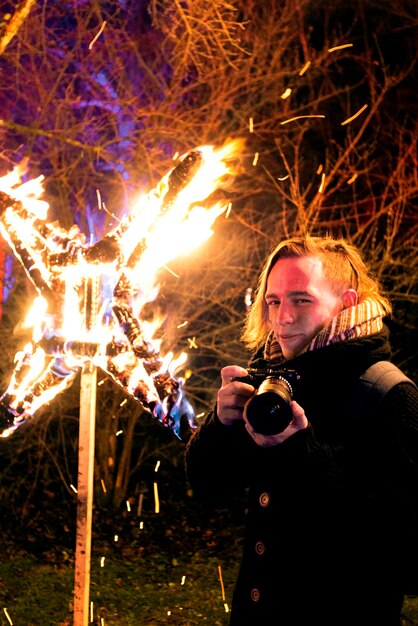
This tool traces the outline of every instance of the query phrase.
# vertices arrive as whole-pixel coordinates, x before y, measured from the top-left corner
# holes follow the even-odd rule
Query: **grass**
[[[216,532],[187,520],[187,511],[179,512],[176,521],[156,515],[145,520],[143,529],[138,518],[123,519],[117,527],[107,524],[93,534],[90,576],[90,600],[93,604],[93,619],[90,623],[100,626],[136,626],[171,625],[194,626],[207,624],[211,626],[227,626],[230,618],[225,606],[229,607],[238,566],[240,534],[234,538],[227,521]],[[72,626],[73,618],[74,552],[71,546],[73,536],[67,537],[66,547],[59,546],[54,540],[49,541],[41,528],[37,537],[33,530],[17,542],[18,530],[0,546],[0,625],[8,626]]]
[[[103,557],[97,553],[93,555],[91,566],[90,600],[93,604],[93,623],[102,626],[135,626],[168,624],[189,626],[208,623],[212,626],[223,626],[228,624],[228,615],[225,610],[217,567],[221,565],[226,597],[230,598],[235,572],[218,558],[212,555],[196,553],[191,558],[171,559],[164,553],[156,554],[149,558],[131,558],[128,562],[119,555]],[[0,599],[3,609],[0,618],[1,625],[41,626],[68,626],[72,625],[74,566],[73,559],[61,564],[43,562],[34,556],[21,553],[1,562],[0,569]]]
[[[228,626],[229,616],[225,609],[225,602],[229,607],[237,571],[238,559],[232,559],[226,554],[219,554],[217,545],[210,541],[198,551],[190,551],[182,555],[172,556],[166,548],[140,549],[144,546],[127,545],[117,548],[113,545],[103,544],[93,549],[91,569],[90,600],[93,604],[93,620],[88,622],[99,626],[147,626],[168,625],[197,626],[207,624],[211,626]],[[13,551],[13,546],[8,543],[8,549],[1,554],[0,573],[0,624],[6,626],[69,626],[73,623],[73,602],[74,558],[66,550],[45,553],[40,557],[23,550]],[[418,598],[405,598],[402,626],[418,625]],[[223,588],[219,576],[219,565],[221,569]]]
[[[150,558],[144,557],[124,559],[121,553],[103,557],[101,550],[92,556],[90,598],[93,603],[93,621],[89,623],[105,626],[145,626],[170,625],[197,626],[203,624],[214,626],[227,626],[229,615],[225,610],[218,570],[221,564],[226,601],[229,605],[236,573],[236,564],[232,565],[206,551],[170,560],[165,553],[154,554]],[[21,552],[6,560],[2,559],[0,592],[1,606],[0,624],[6,626],[71,626],[72,622],[74,564],[71,558],[60,564],[43,562],[34,556]],[[418,599],[408,597],[405,602],[403,626],[418,625]]]
[[[195,555],[190,559],[168,562],[166,555],[162,555],[157,559],[153,559],[153,570],[148,569],[146,561],[137,563],[135,567],[121,563],[113,565],[106,572],[106,567],[97,575],[93,575],[92,598],[96,598],[98,613],[105,617],[105,623],[126,626],[144,624],[179,624],[188,625],[207,624],[223,626],[228,624],[228,615],[225,611],[218,574],[219,557]],[[223,568],[228,579],[232,584],[232,576]],[[231,589],[228,584],[228,596]]]

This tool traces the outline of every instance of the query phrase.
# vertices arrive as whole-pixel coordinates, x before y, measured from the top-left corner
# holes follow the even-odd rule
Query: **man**
[[[359,378],[372,365],[391,358],[385,318],[391,314],[391,305],[367,269],[358,250],[344,241],[326,237],[298,237],[281,242],[268,258],[260,277],[256,297],[245,322],[243,340],[255,353],[250,365],[265,368],[297,373],[296,383],[292,382],[291,421],[282,431],[263,435],[248,422],[248,400],[254,397],[254,386],[237,378],[247,375],[247,369],[234,365],[224,367],[215,409],[189,440],[186,451],[186,467],[189,480],[197,496],[221,497],[248,487],[246,530],[241,567],[232,602],[230,626],[399,626],[404,593],[416,593],[418,573],[418,391],[412,380],[402,377],[375,405],[365,410],[365,400],[359,390]]]

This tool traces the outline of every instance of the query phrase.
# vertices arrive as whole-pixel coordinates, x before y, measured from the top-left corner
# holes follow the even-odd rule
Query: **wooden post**
[[[80,389],[79,435],[78,458],[77,511],[76,545],[74,588],[74,626],[87,626],[89,619],[90,567],[91,557],[92,507],[93,503],[94,475],[95,425],[96,401],[97,367],[88,359],[84,364],[81,374]]]

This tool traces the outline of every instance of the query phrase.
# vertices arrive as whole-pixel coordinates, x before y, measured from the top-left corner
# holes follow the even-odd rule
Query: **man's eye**
[[[271,300],[267,302],[267,306],[270,307],[268,308],[277,306],[281,303],[277,300]]]

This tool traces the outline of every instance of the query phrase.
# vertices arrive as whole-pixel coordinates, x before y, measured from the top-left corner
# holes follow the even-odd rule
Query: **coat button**
[[[262,541],[258,541],[255,545],[255,550],[257,554],[261,556],[262,555],[265,553],[266,547],[265,549],[265,545]]]
[[[259,498],[259,502],[261,507],[266,507],[269,505],[270,501],[270,497],[269,493],[265,492],[262,492]]]
[[[251,591],[251,600],[255,602],[258,602],[260,598],[260,593],[259,589],[255,588],[254,587]]]

